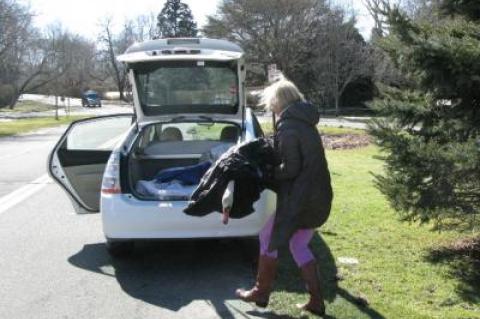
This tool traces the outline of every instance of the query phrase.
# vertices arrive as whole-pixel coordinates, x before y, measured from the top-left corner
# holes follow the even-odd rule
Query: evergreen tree
[[[158,23],[157,24],[160,37],[165,38],[192,37],[197,37],[197,25],[193,18],[191,11],[188,5],[180,1],[182,0],[167,0],[161,12],[157,18]]]
[[[382,87],[382,98],[373,103],[380,116],[369,129],[385,152],[386,172],[383,176],[375,176],[378,187],[405,219],[427,221],[455,221],[464,226],[466,221],[471,225],[479,224],[474,217],[480,213],[480,21],[480,2],[476,0],[444,0],[439,11],[443,22],[434,25],[428,22],[413,22],[397,7],[390,7],[386,12],[391,34],[382,41],[381,45],[396,65],[409,79],[407,88]]]

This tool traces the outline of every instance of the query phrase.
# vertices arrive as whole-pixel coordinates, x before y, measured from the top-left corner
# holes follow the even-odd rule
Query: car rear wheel
[[[128,256],[132,254],[134,249],[134,242],[132,241],[117,240],[107,239],[106,242],[106,248],[108,252],[112,257],[116,257],[119,258]]]

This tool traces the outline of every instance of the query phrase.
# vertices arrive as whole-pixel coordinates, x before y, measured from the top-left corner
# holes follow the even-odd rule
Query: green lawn
[[[56,120],[52,117],[31,118],[25,119],[20,119],[9,121],[0,121],[0,137],[14,135],[36,130],[42,128],[51,127],[61,125],[68,124],[75,120],[85,118],[85,116],[63,116],[58,120]]]
[[[401,222],[378,190],[374,187],[371,172],[377,173],[382,171],[382,161],[373,158],[379,154],[376,147],[370,146],[362,149],[327,151],[334,189],[335,197],[331,216],[328,222],[313,239],[312,246],[319,258],[327,302],[327,314],[335,318],[453,318],[480,318],[480,289],[478,271],[474,264],[460,258],[446,255],[437,259],[431,250],[447,244],[455,239],[464,237],[469,235],[450,231],[440,232],[432,231],[431,227]],[[294,303],[306,300],[307,296],[304,290],[298,271],[287,252],[281,258],[282,262],[270,306],[276,313],[297,317],[303,314],[294,308]],[[338,257],[351,257],[359,259],[358,265],[343,265],[338,262]],[[369,307],[360,306],[358,297],[365,298],[370,303]],[[334,280],[337,272],[344,279],[340,281]]]

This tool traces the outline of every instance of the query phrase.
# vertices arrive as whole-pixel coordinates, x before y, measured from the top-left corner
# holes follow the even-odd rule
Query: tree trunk
[[[13,110],[17,103],[21,94],[22,93],[17,90],[16,89],[11,99],[11,101],[8,107],[9,107],[10,110]]]
[[[335,116],[338,117],[340,113],[339,106],[340,95],[338,94],[334,94],[335,104]]]

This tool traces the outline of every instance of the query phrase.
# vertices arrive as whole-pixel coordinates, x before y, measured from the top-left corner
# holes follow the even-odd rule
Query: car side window
[[[255,114],[252,111],[252,121],[254,133],[255,137],[259,138],[260,137],[264,137],[265,135],[257,118]]]
[[[81,121],[73,124],[68,134],[65,147],[68,150],[112,150],[117,143],[119,141],[124,137],[131,125],[131,117],[123,116],[121,117],[107,117]]]
[[[139,147],[142,148],[144,148],[145,147],[156,139],[156,134],[157,130],[161,130],[161,125],[159,129],[156,125],[152,125],[145,128],[140,137],[139,143]]]

